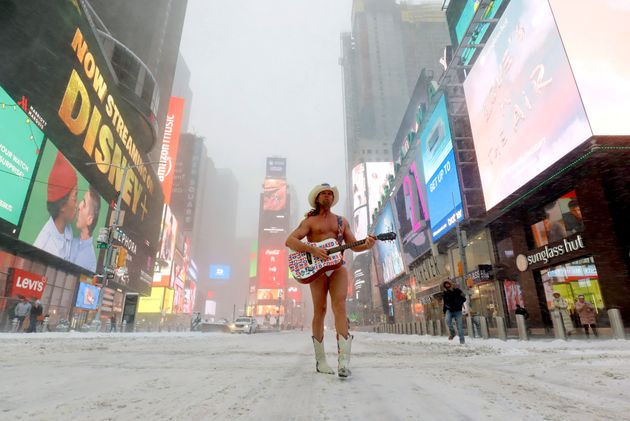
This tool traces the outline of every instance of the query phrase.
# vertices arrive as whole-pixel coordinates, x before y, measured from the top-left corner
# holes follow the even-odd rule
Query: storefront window
[[[569,305],[569,311],[573,313],[575,308],[575,304],[579,295],[584,295],[586,301],[593,304],[597,313],[601,312],[605,307],[600,289],[598,276],[594,262],[593,257],[587,257],[564,264],[541,270],[541,276],[543,283],[548,308],[551,308],[551,304],[554,292],[559,292]]]
[[[575,191],[570,191],[555,201],[550,203],[544,207],[544,210],[539,221],[531,225],[534,242],[536,248],[561,240],[566,237],[583,231],[583,224],[581,212],[577,199]]]
[[[492,246],[489,240],[489,233],[485,230],[471,237],[468,238],[468,243],[465,248],[466,262],[468,271],[471,271],[480,265],[492,264]],[[455,276],[461,276],[461,260],[458,246],[449,250],[450,258],[452,262],[452,267],[455,268]]]

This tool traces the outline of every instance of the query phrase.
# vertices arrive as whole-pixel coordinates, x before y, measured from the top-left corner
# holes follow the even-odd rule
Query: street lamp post
[[[112,251],[112,239],[118,228],[119,224],[119,220],[122,202],[122,192],[125,186],[128,171],[130,169],[162,162],[160,161],[152,161],[133,165],[121,166],[114,165],[110,163],[108,166],[124,170],[123,171],[120,187],[118,190],[118,195],[114,211],[114,218],[109,233],[105,259],[103,266],[103,285],[99,293],[97,308],[97,312],[93,321],[93,326],[94,330],[99,331],[101,330],[101,315],[103,295],[103,289],[108,286],[109,275],[114,273],[111,263]],[[103,165],[93,162],[87,162],[85,166],[96,165]]]

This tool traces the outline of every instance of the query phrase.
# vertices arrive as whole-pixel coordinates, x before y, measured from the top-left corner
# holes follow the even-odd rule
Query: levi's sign
[[[582,236],[579,234],[574,237],[564,238],[561,242],[550,245],[546,245],[544,248],[531,251],[526,254],[519,254],[516,259],[517,268],[522,272],[536,267],[540,267],[552,262],[557,258],[561,256],[582,250],[586,248]]]
[[[41,275],[32,273],[15,268],[13,268],[13,280],[11,294],[13,296],[23,295],[23,296],[36,299],[41,299],[47,283],[47,278]]]

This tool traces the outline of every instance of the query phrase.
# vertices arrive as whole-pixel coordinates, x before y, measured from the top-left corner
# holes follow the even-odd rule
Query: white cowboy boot
[[[328,365],[323,344],[323,339],[321,343],[314,337],[312,337],[313,342],[314,346],[316,361],[316,370],[318,373],[331,374],[335,374],[334,370]]]
[[[353,335],[348,335],[348,340],[341,335],[337,335],[338,353],[338,373],[339,377],[350,377],[351,373],[349,367],[351,351],[351,346],[353,338]]]

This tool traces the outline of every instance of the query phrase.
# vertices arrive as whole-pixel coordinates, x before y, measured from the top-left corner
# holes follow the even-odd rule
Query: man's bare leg
[[[350,376],[351,372],[349,367],[351,350],[352,338],[349,334],[346,310],[346,303],[348,280],[347,269],[343,267],[333,273],[330,278],[330,291],[333,310],[335,318],[335,322],[337,334],[338,356],[338,375],[342,378],[346,378]]]
[[[346,308],[346,304],[348,281],[347,271],[345,267],[341,267],[332,274],[330,278],[329,286],[331,298],[332,308],[335,320],[335,326],[337,334],[341,335],[345,338],[347,338],[349,333],[348,328]]]
[[[312,335],[317,341],[321,342],[324,337],[324,323],[327,307],[327,296],[329,285],[329,279],[325,276],[320,276],[319,278],[309,284],[310,286],[313,305]]]
[[[311,294],[313,301],[314,312],[312,326],[313,337],[312,335],[315,354],[316,364],[316,371],[320,373],[329,374],[335,374],[334,370],[327,364],[325,351],[323,343],[324,335],[324,320],[326,312],[327,297],[329,281],[327,277],[322,276],[310,284]]]

